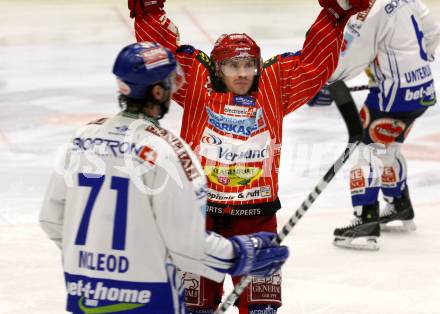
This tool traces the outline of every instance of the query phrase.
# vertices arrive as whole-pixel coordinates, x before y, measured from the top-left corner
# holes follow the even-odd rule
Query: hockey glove
[[[128,7],[130,11],[130,17],[132,18],[136,16],[137,15],[142,15],[142,16],[149,13],[164,13],[163,7],[166,0],[128,0]]]
[[[359,12],[364,11],[368,9],[370,5],[370,0],[319,0],[320,5],[328,11],[330,17],[334,20],[336,24],[340,25],[344,25],[351,16]]]
[[[324,86],[312,99],[307,102],[308,105],[313,107],[314,106],[328,106],[332,104],[333,100],[330,91],[327,86]]]
[[[246,235],[236,236],[229,238],[233,245],[236,260],[235,263],[228,272],[231,276],[246,275],[260,276],[264,277],[269,276],[279,270],[289,256],[289,251],[287,247],[271,243],[276,236],[276,233],[261,232]]]

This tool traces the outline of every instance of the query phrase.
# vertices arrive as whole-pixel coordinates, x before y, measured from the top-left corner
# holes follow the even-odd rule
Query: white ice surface
[[[96,117],[114,114],[117,110],[115,84],[111,69],[116,52],[134,39],[125,1],[107,0],[73,1],[51,0],[0,0],[0,277],[0,314],[49,314],[64,313],[65,296],[59,252],[37,226],[37,216],[47,181],[59,146],[67,140],[76,128]],[[380,238],[381,250],[377,252],[360,252],[336,248],[331,244],[333,229],[352,218],[348,187],[348,165],[343,168],[285,241],[291,250],[291,257],[283,269],[283,305],[279,314],[440,314],[440,127],[440,106],[437,105],[418,121],[407,141],[405,151],[409,167],[409,184],[416,213],[417,232],[409,234],[385,234]],[[311,0],[248,0],[168,0],[168,12],[180,29],[183,42],[193,44],[209,53],[214,39],[224,32],[247,32],[259,42],[265,58],[281,52],[299,50],[306,31],[318,11],[317,1]],[[280,226],[289,218],[344,148],[347,137],[345,128],[335,107],[311,108],[304,106],[284,120],[283,157],[280,172],[280,197],[284,207],[279,213]],[[175,105],[163,124],[172,129],[179,131],[181,110]],[[440,3],[436,0],[426,1],[440,20]],[[437,60],[433,65],[439,95],[440,64]],[[365,93],[355,93],[355,98],[360,105]],[[357,85],[366,81],[362,77],[349,83]]]

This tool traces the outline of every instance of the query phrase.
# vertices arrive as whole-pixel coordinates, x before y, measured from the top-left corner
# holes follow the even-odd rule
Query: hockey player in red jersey
[[[135,32],[138,41],[156,41],[169,48],[175,53],[185,75],[185,82],[182,88],[175,93],[173,99],[184,108],[181,135],[199,155],[208,181],[208,207],[207,228],[227,236],[259,231],[276,231],[277,226],[275,213],[281,206],[278,196],[278,174],[282,137],[282,118],[301,106],[317,93],[333,72],[337,64],[342,41],[343,30],[347,20],[350,16],[368,7],[369,0],[318,0],[323,9],[309,30],[302,50],[295,53],[289,52],[280,54],[263,63],[259,46],[247,34],[234,34],[222,35],[216,42],[210,56],[189,45],[179,45],[178,29],[165,14],[164,7],[165,0],[147,1],[128,0],[131,16],[135,18]],[[281,304],[281,277],[279,273],[267,278],[253,280],[237,304],[240,314],[261,312],[274,313]],[[222,285],[193,274],[184,274],[190,278],[191,285],[187,286],[186,302],[191,313],[211,313],[221,301]],[[240,278],[232,278],[235,284]]]

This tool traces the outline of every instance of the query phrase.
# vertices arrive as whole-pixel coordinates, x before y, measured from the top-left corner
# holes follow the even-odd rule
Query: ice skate
[[[362,213],[359,217],[355,214],[356,218],[347,226],[335,229],[334,234],[335,237],[333,242],[335,246],[346,248],[362,250],[369,250],[373,251],[379,249],[378,238],[380,235],[380,228],[378,210],[378,203],[374,203],[376,204],[363,206]]]
[[[394,199],[393,201],[387,203],[386,207],[381,211],[380,216],[380,226],[382,231],[399,232],[407,232],[416,230],[416,226],[413,220],[414,218],[414,213],[411,202],[409,196],[408,190],[405,190],[402,198],[398,199]]]

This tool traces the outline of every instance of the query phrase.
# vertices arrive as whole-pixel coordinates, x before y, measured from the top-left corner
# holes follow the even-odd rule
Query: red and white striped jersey
[[[257,91],[241,97],[228,92],[217,92],[213,83],[215,77],[214,64],[206,54],[190,46],[178,46],[178,29],[165,15],[155,14],[138,15],[135,20],[136,37],[138,41],[152,41],[160,43],[174,52],[185,73],[186,83],[172,98],[184,108],[181,136],[198,154],[208,179],[209,201],[221,205],[225,213],[238,205],[246,205],[268,203],[278,201],[278,170],[280,162],[283,117],[304,104],[321,89],[336,67],[342,41],[343,24],[336,27],[323,10],[310,29],[302,50],[296,53],[285,53],[274,57],[265,62],[261,71]]]

